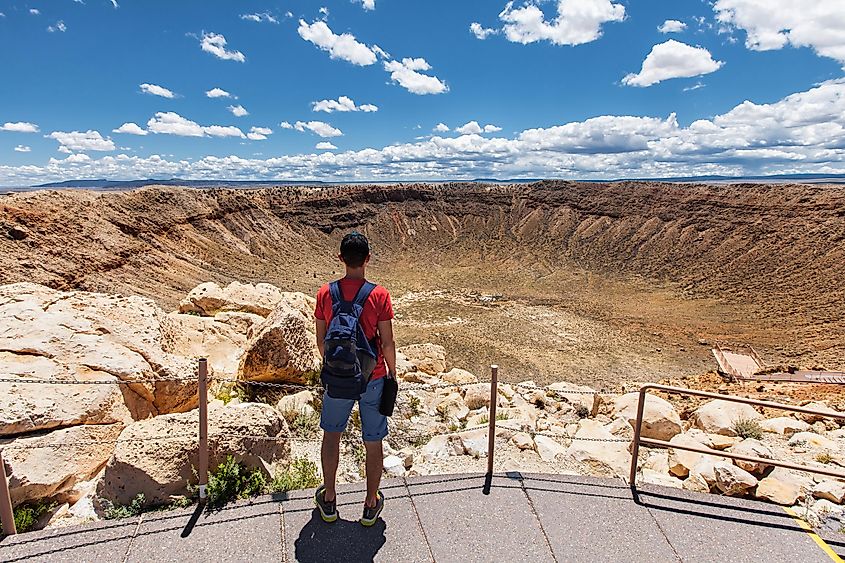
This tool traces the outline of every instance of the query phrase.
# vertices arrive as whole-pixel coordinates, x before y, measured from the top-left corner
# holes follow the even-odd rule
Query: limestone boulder
[[[264,317],[252,313],[234,312],[221,312],[214,315],[213,320],[228,326],[238,334],[248,339],[252,336],[252,332],[253,328],[263,322]]]
[[[656,472],[648,469],[643,469],[641,476],[642,482],[648,484],[657,485],[665,487],[681,489],[683,486],[684,482],[668,474]]]
[[[457,435],[461,442],[465,454],[478,458],[487,456],[489,443],[488,438],[487,431],[483,429],[475,430],[461,433]]]
[[[567,455],[590,468],[593,473],[599,475],[613,475],[625,477],[629,474],[631,461],[628,442],[621,441],[599,422],[593,420],[583,419],[580,423],[570,446],[566,451]]]
[[[522,432],[518,432],[513,435],[510,440],[515,446],[521,450],[535,450],[535,445],[534,440],[529,433]]]
[[[668,460],[670,472],[677,477],[684,478],[688,476],[693,467],[697,465],[706,454],[680,449],[673,448],[669,450],[669,456]],[[688,446],[701,448],[716,452],[699,441],[694,435],[688,434],[679,434],[671,438],[670,443],[682,446]]]
[[[757,479],[752,475],[746,471],[732,464],[724,462],[719,462],[714,465],[716,485],[721,492],[729,496],[742,496],[750,489],[754,488],[758,483]]]
[[[759,481],[755,493],[755,497],[759,499],[786,506],[792,506],[802,497],[805,491],[801,480],[796,478],[791,472],[782,468],[777,468],[767,476]]]
[[[453,368],[448,372],[441,374],[440,377],[444,382],[459,385],[478,383],[478,377],[468,371],[458,368]]]
[[[77,378],[109,376],[127,384],[119,390],[133,418],[140,418],[164,412],[183,412],[197,405],[196,364],[194,360],[168,352],[170,334],[167,329],[167,316],[151,299],[86,292],[62,292],[31,283],[19,283],[0,287],[0,348],[4,353],[4,363],[15,363],[14,357],[29,356],[28,365],[11,370],[42,379],[57,378],[73,379]],[[103,392],[89,392],[80,393],[81,403],[92,406],[95,412],[103,405]],[[49,419],[46,427],[67,426],[75,422],[70,420],[57,424],[51,414],[32,411],[33,419]],[[68,391],[52,386],[43,388],[47,399],[55,394],[59,402]],[[186,379],[182,381],[155,382],[151,380],[161,378]],[[104,402],[112,403],[113,395]],[[45,427],[35,423],[35,429]]]
[[[845,500],[845,482],[834,480],[824,480],[816,485],[812,491],[813,497],[821,499],[826,499],[834,503],[842,505]]]
[[[570,404],[577,409],[580,408],[586,409],[588,416],[597,416],[601,403],[601,399],[594,389],[587,386],[583,386],[565,382],[557,382],[549,385],[549,390],[552,391],[557,398]]]
[[[839,451],[840,447],[837,442],[826,437],[812,432],[800,432],[792,435],[788,442],[788,445],[795,446],[805,444],[811,447],[835,451]]]
[[[407,356],[397,350],[396,355],[396,368],[397,376],[402,376],[409,372],[415,371],[415,366],[410,361]]]
[[[464,401],[469,409],[473,410],[485,407],[490,408],[490,403],[491,385],[488,383],[471,384],[464,388]]]
[[[720,400],[713,400],[701,406],[693,413],[692,420],[695,426],[707,433],[735,436],[734,426],[737,421],[744,420],[759,420],[763,417],[750,405]]]
[[[201,317],[187,314],[171,313],[166,316],[166,331],[170,334],[164,349],[168,352],[190,358],[206,357],[215,374],[230,378],[236,377],[240,360],[247,343],[246,334],[241,334],[229,324],[218,321],[212,317]]]
[[[728,449],[730,452],[751,457],[755,457],[765,459],[774,459],[774,455],[770,448],[758,440],[749,438]],[[771,466],[767,464],[734,459],[734,463],[739,467],[752,474],[759,475]]]
[[[559,456],[561,456],[567,453],[567,448],[562,445],[558,442],[550,437],[538,435],[534,437],[535,448],[541,459],[547,462],[553,462]]]
[[[728,458],[724,458],[711,456],[703,456],[690,471],[690,476],[700,476],[711,488],[715,487],[717,482],[715,470],[717,464],[722,463],[726,463],[730,464],[731,462]]]
[[[403,459],[395,455],[387,455],[383,461],[383,468],[384,472],[393,477],[402,477],[405,472],[405,467]]]
[[[399,348],[398,351],[404,355],[409,363],[415,366],[416,370],[432,375],[436,375],[446,370],[446,363],[445,359],[446,355],[445,348],[434,344],[427,343],[425,344],[415,344]]]
[[[710,485],[708,483],[701,474],[691,474],[682,482],[682,488],[691,492],[708,493],[711,491]]]
[[[160,504],[169,502],[173,496],[186,495],[189,483],[197,484],[192,470],[198,466],[197,447],[198,409],[187,413],[169,414],[134,423],[124,429],[96,492],[101,497],[126,506],[141,492],[144,496],[147,504]],[[266,470],[268,464],[288,460],[290,453],[289,440],[273,440],[265,438],[285,438],[290,436],[286,422],[271,405],[248,403],[226,406],[216,400],[210,404],[208,421],[209,443],[209,466],[211,471],[229,455],[248,466]]]
[[[287,420],[291,420],[291,417],[298,415],[310,415],[317,414],[312,404],[315,399],[314,394],[310,390],[305,390],[294,394],[283,396],[277,403],[277,409]]]
[[[773,419],[761,420],[760,425],[763,431],[777,434],[787,436],[800,432],[805,432],[810,430],[810,424],[801,420],[791,417],[778,417]]]
[[[440,400],[435,407],[437,414],[445,420],[458,421],[466,419],[471,411],[464,402],[459,393],[451,393]]]
[[[317,346],[315,332],[315,325],[312,311],[307,315],[293,304],[285,300],[278,302],[276,307],[262,323],[253,329],[253,335],[246,346],[246,351],[241,360],[238,374],[239,378],[247,381],[298,384],[312,384],[315,373],[320,369],[321,359]]]
[[[28,501],[49,498],[60,497],[63,502],[75,502],[78,498],[77,485],[93,478],[107,461],[123,428],[123,424],[103,424],[78,426],[60,429],[36,436],[19,438],[9,441],[4,440],[2,444],[4,460],[7,466],[11,499],[15,506]]]
[[[195,287],[180,303],[179,309],[181,313],[191,313],[211,317],[222,312],[242,312],[267,317],[277,306],[282,301],[306,314],[313,313],[317,301],[313,298],[301,293],[285,292],[273,285],[265,283],[254,284],[245,284],[234,281],[224,288],[213,282],[207,282]]]
[[[460,439],[457,436],[439,435],[434,437],[421,449],[421,457],[423,461],[430,461],[438,459],[444,459],[451,456],[462,455],[465,453],[464,446]]]
[[[820,401],[814,401],[802,406],[806,408],[819,411],[837,415],[841,415],[842,414],[829,406],[826,402]],[[820,415],[799,413],[797,416],[807,423],[812,424],[819,422],[824,422],[829,420],[831,418]]]
[[[673,406],[667,401],[654,395],[646,394],[641,434],[643,437],[661,440],[669,440],[682,431],[682,426],[680,416]],[[624,417],[634,427],[636,422],[639,398],[639,393],[629,393],[615,399],[612,409],[612,415]]]

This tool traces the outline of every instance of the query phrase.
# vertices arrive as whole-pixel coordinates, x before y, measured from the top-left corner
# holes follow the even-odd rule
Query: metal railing
[[[811,415],[845,420],[845,414],[819,410],[772,402],[675,387],[652,384],[647,384],[640,389],[637,416],[635,423],[629,484],[632,489],[636,489],[636,480],[638,465],[639,449],[641,445],[662,448],[678,449],[703,454],[802,471],[814,473],[836,478],[845,479],[845,473],[818,467],[808,466],[767,458],[762,458],[706,448],[674,443],[668,441],[641,437],[645,403],[647,392],[651,390],[672,394],[692,396],[713,399]]]

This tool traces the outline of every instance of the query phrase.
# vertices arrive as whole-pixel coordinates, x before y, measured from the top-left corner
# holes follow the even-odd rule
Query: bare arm
[[[316,319],[316,334],[317,346],[321,356],[323,359],[325,357],[324,342],[327,330],[327,324],[325,320]]]
[[[382,352],[388,367],[389,372],[395,375],[396,371],[396,350],[392,325],[392,320],[378,321],[378,329],[381,341]]]

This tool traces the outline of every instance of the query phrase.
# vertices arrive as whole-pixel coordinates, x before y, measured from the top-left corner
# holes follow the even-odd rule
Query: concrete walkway
[[[323,523],[313,506],[310,490],[236,504],[216,512],[177,511],[150,513],[129,520],[102,522],[83,527],[49,530],[8,538],[0,544],[0,561],[146,562],[241,561],[252,563],[267,561],[383,561],[388,562],[563,561],[691,561],[750,562],[755,561],[830,562],[832,558],[778,506],[650,486],[641,488],[636,498],[622,481],[579,477],[512,473],[493,477],[488,495],[484,493],[484,475],[431,476],[384,481],[383,488],[387,501],[382,520],[368,530],[358,525],[363,498],[363,484],[345,486],[339,489],[340,520],[331,525]],[[845,535],[835,534],[826,544],[839,553],[845,552]]]

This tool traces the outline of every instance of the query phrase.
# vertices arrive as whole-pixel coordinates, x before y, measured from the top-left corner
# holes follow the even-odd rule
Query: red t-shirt
[[[380,286],[376,286],[365,303],[359,321],[368,340],[372,340],[377,334],[379,321],[386,321],[394,318],[390,294],[386,289]],[[332,300],[328,284],[324,284],[319,290],[316,297],[315,317],[319,320],[324,320],[327,324],[331,323],[332,315]],[[364,283],[365,279],[356,279],[342,278],[340,282],[340,287],[344,300],[353,300]],[[376,364],[370,380],[375,380],[383,377],[387,374],[387,369],[381,349],[381,340],[376,338],[377,358]]]

